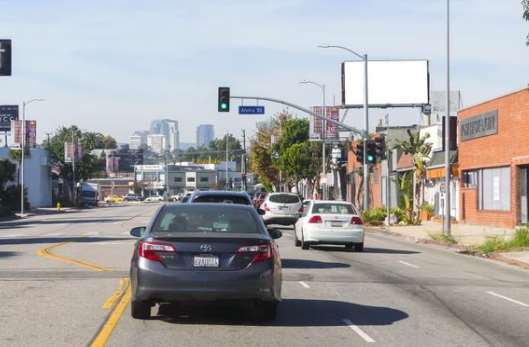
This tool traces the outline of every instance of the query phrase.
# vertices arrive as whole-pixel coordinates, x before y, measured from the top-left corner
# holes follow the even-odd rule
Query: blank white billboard
[[[368,88],[369,94],[368,98],[370,107],[418,107],[429,103],[429,81],[428,60],[399,60],[395,61],[368,61]],[[363,107],[364,101],[364,61],[347,61],[342,64],[342,102],[345,107]]]

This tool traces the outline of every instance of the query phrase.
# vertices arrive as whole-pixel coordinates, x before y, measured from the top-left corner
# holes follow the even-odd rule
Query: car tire
[[[354,244],[352,243],[347,243],[346,245],[345,243],[345,248],[349,250],[352,250],[354,246]]]
[[[354,247],[356,252],[363,252],[364,248],[364,244],[363,242],[361,243],[355,244],[355,246]]]
[[[256,305],[255,310],[257,320],[267,322],[273,321],[276,319],[277,313],[278,302],[276,301],[269,302],[267,301],[262,301],[264,302],[260,302]]]
[[[296,231],[295,233],[294,231],[295,247],[299,247],[301,246],[301,242],[297,237]]]
[[[131,316],[135,319],[146,319],[150,318],[150,315],[151,305],[145,302],[136,301],[132,301],[131,304]]]
[[[309,249],[309,245],[308,243],[304,241],[304,237],[302,232],[301,248],[304,250],[308,250]]]

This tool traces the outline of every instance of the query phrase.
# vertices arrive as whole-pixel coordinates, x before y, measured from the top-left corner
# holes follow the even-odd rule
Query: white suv
[[[295,225],[300,216],[303,211],[301,198],[298,195],[290,193],[272,193],[267,195],[260,207],[264,212],[263,219],[266,224]]]

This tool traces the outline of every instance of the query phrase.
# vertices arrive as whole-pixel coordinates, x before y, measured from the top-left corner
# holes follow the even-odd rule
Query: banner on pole
[[[322,128],[322,119],[314,116],[310,117],[309,134],[309,139],[314,140],[321,140],[323,137]],[[335,121],[339,121],[339,112],[340,108],[336,106],[326,106],[326,118],[331,119]],[[338,137],[338,130],[335,124],[331,122],[326,122],[326,128],[327,130],[325,136],[328,139],[334,139]],[[310,109],[318,115],[323,116],[323,106],[314,106]]]
[[[37,124],[35,120],[26,120],[25,127],[25,147],[36,147],[36,130]],[[22,146],[22,120],[12,120],[11,123],[11,128],[13,132],[13,138],[16,145]]]

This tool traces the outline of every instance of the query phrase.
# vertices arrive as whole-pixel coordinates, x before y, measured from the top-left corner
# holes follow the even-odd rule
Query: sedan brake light
[[[321,216],[317,215],[313,215],[308,221],[308,223],[313,224],[318,224],[322,223],[322,219]]]
[[[350,224],[357,225],[363,225],[363,222],[361,218],[357,216],[353,216],[351,219]]]
[[[254,263],[267,260],[272,259],[273,255],[271,247],[269,245],[263,244],[264,245],[243,246],[239,248],[237,252],[240,254],[254,254],[254,258],[252,259],[252,263]]]
[[[161,242],[139,241],[138,252],[138,256],[154,261],[160,261],[160,255],[156,252],[177,252],[174,246],[170,244]]]

